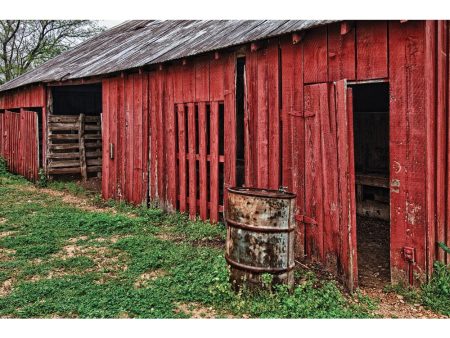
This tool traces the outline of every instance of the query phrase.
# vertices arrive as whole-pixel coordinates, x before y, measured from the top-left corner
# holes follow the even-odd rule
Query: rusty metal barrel
[[[294,283],[294,246],[295,228],[294,213],[296,195],[282,190],[270,190],[240,187],[228,188],[225,216],[227,229],[226,252],[225,256],[230,268],[230,279],[236,291],[244,285],[250,289],[261,288],[265,283],[263,275],[267,274],[271,275],[271,284],[286,284],[291,288]]]

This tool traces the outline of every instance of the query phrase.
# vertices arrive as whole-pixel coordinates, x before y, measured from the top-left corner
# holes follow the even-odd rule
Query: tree
[[[96,21],[83,20],[0,20],[0,84],[10,80],[32,69],[45,62],[75,45],[103,31],[104,27],[100,26]]]

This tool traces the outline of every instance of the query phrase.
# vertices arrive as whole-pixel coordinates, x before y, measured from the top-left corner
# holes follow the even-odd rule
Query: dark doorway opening
[[[236,90],[236,186],[243,186],[245,183],[245,134],[244,130],[245,118],[245,61],[246,63],[245,57],[237,57]]]
[[[48,130],[47,173],[51,178],[66,179],[72,180],[82,178],[85,183],[89,177],[92,186],[100,187],[101,183],[102,155],[102,137],[101,124],[102,102],[102,86],[100,82],[94,84],[57,86],[51,87],[51,96],[48,120]]]
[[[353,84],[354,137],[356,190],[357,220],[357,245],[359,280],[361,286],[377,287],[387,284],[390,280],[390,206],[389,183],[389,84],[385,83]]]

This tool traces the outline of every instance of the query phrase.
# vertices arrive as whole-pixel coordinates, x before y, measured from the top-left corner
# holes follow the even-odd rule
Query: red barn
[[[362,280],[364,271],[386,274],[392,282],[405,281],[416,284],[429,279],[435,259],[450,263],[450,257],[437,247],[438,242],[450,243],[450,212],[449,53],[449,25],[446,21],[134,21],[113,28],[0,87],[0,155],[6,158],[11,169],[35,181],[40,166],[51,177],[62,174],[101,175],[103,198],[122,199],[136,204],[153,202],[168,210],[177,210],[215,222],[220,219],[227,187],[241,185],[273,189],[284,186],[297,194],[297,258],[319,263],[338,276],[352,289]],[[380,246],[373,252],[372,244]]]

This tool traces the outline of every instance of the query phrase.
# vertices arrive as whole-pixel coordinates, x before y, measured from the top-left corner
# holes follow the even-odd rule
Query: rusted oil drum
[[[227,236],[225,257],[229,265],[231,274],[230,279],[234,288],[238,290],[244,285],[250,289],[260,288],[263,284],[263,274],[271,274],[272,284],[286,284],[292,288],[294,281],[293,269],[295,265],[294,258],[294,245],[295,229],[294,212],[296,195],[282,190],[270,190],[239,187],[237,188],[228,188],[227,206],[225,212],[225,218],[227,226]]]

